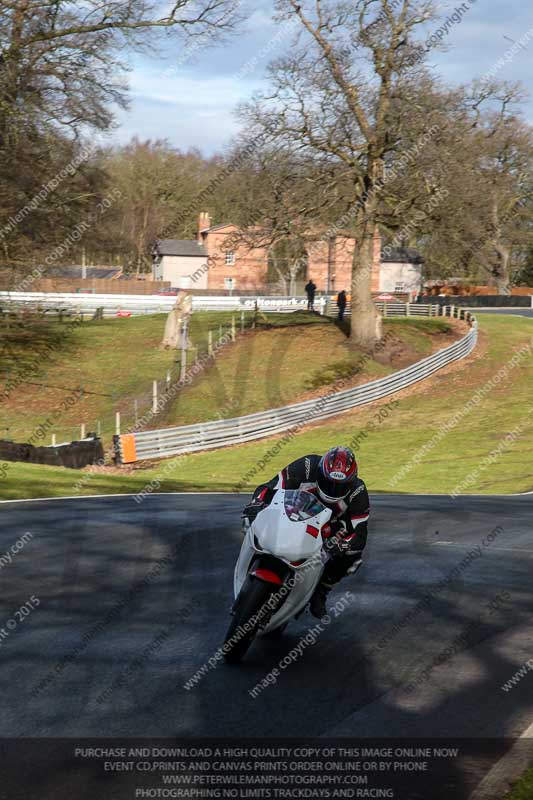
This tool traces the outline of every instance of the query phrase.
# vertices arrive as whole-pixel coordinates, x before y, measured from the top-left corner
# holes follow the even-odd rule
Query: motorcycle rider
[[[330,449],[322,456],[315,454],[306,455],[290,463],[275,477],[256,488],[251,501],[243,511],[243,516],[253,519],[265,506],[270,504],[276,490],[280,488],[306,490],[316,495],[322,503],[333,511],[330,521],[331,534],[324,543],[329,556],[321,579],[310,601],[310,610],[315,617],[321,618],[327,614],[326,603],[327,597],[333,586],[348,574],[355,573],[362,563],[362,555],[367,539],[367,523],[369,516],[369,497],[364,481],[358,477],[358,467],[354,454],[349,448],[337,446]]]

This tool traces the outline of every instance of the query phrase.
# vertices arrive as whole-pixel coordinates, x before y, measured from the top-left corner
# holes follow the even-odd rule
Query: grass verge
[[[103,437],[109,437],[114,431],[115,411],[121,412],[123,429],[134,421],[136,412],[140,418],[151,406],[153,380],[157,380],[162,392],[168,373],[172,382],[179,380],[181,353],[160,348],[167,314],[82,322],[79,326],[68,321],[61,323],[34,316],[12,319],[5,317],[0,320],[0,394],[10,380],[15,386],[8,399],[1,402],[0,436],[22,442],[27,440],[50,418],[54,419],[53,430],[48,426],[47,444],[53,431],[59,442],[79,438],[81,422],[85,424],[87,431],[95,431],[99,424]],[[229,312],[199,312],[192,316],[190,326],[190,341],[200,355],[208,349],[208,331],[212,333],[213,342],[229,331],[233,315],[240,330],[240,315]],[[317,316],[304,313],[290,314],[259,315],[258,326],[297,325],[300,330],[311,321],[316,328]],[[245,327],[252,323],[253,313],[244,314]],[[63,400],[71,396],[73,400],[66,408]],[[189,362],[194,356],[194,350],[189,356]]]
[[[509,794],[507,794],[504,800],[533,800],[533,768],[527,771],[520,779]]]
[[[184,388],[168,413],[164,417],[161,427],[234,417],[266,410],[326,393],[330,385],[340,378],[349,378],[352,385],[374,379],[417,360],[446,344],[442,339],[454,335],[449,322],[437,319],[385,321],[385,347],[373,359],[352,349],[343,332],[332,321],[319,318],[317,324],[282,326],[269,326],[268,330],[248,331],[233,344],[222,350],[214,361],[191,386]]]
[[[481,315],[480,328],[484,342],[473,356],[399,396],[397,404],[387,405],[388,401],[348,413],[303,430],[291,439],[284,435],[239,446],[166,460],[123,475],[92,473],[11,463],[3,480],[0,464],[0,496],[5,499],[32,497],[125,492],[190,491],[250,491],[293,459],[310,452],[323,452],[335,443],[354,446],[362,474],[372,492],[451,493],[462,481],[475,476],[463,493],[511,493],[533,490],[533,417],[526,417],[533,408],[533,358],[531,349],[486,396],[418,460],[418,456],[431,439],[463,409],[478,389],[486,384],[514,354],[533,343],[533,325],[529,319],[500,315]],[[505,436],[524,424],[520,434],[503,447]],[[485,458],[497,452],[495,463],[479,468]],[[404,470],[402,478],[396,479],[400,470]]]

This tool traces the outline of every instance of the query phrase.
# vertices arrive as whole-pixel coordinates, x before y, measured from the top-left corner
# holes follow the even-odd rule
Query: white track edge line
[[[503,783],[510,783],[520,776],[516,773],[525,771],[530,765],[530,760],[531,754],[524,754],[521,759],[516,753],[517,748],[521,739],[533,739],[533,722],[524,731],[508,752],[497,761],[481,781],[473,792],[469,796],[468,800],[491,800],[502,797],[502,791],[507,791],[508,787],[503,788]]]
[[[54,497],[24,498],[0,500],[0,505],[11,503],[22,503],[69,500],[79,500],[118,497],[135,497],[138,493],[132,492],[130,493],[118,493],[87,495],[79,495]],[[250,495],[252,491],[240,492],[208,491],[204,492],[200,491],[182,492],[155,492],[149,495],[149,497],[165,496],[213,496]],[[389,493],[383,492],[373,495],[371,491],[370,494],[375,499],[382,497],[396,497],[394,496],[417,498],[451,498],[451,495],[441,494],[403,493],[400,494],[392,492]],[[533,491],[531,492],[512,494],[504,494],[482,495],[471,494],[458,496],[462,499],[479,499],[508,498],[521,497],[529,495],[533,495]]]

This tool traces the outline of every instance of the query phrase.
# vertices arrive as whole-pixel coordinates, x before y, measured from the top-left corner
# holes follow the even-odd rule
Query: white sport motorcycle
[[[234,591],[235,601],[232,608],[232,618],[222,650],[226,662],[235,663],[242,659],[256,636],[269,636],[274,639],[281,634],[289,621],[304,610],[320,580],[327,557],[323,545],[330,533],[329,522],[332,512],[308,491],[278,489],[269,505],[259,513],[251,523],[245,518],[243,524],[245,535],[234,573]]]

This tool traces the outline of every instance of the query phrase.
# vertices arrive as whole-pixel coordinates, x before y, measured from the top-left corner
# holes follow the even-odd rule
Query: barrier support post
[[[180,382],[184,381],[186,376],[187,362],[187,352],[186,348],[182,348],[182,355],[180,369]]]
[[[241,310],[240,319],[241,329],[241,333],[245,332],[244,331],[244,310]],[[533,295],[532,297],[532,306],[533,304]]]
[[[152,395],[152,411],[154,414],[157,413],[158,389],[158,385],[156,380],[153,380]]]

